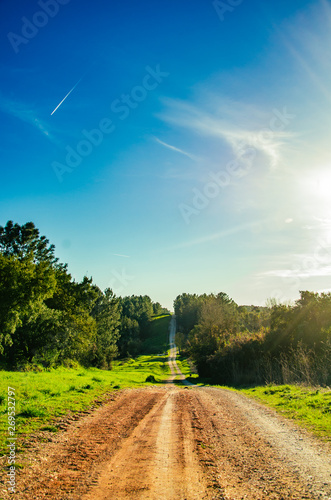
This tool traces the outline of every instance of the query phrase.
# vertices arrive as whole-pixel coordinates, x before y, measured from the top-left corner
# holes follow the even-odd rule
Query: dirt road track
[[[331,499],[330,475],[331,471],[329,447],[307,439],[304,433],[285,423],[270,410],[265,409],[247,399],[229,391],[209,388],[179,388],[172,385],[124,390],[112,395],[107,403],[68,425],[65,431],[55,435],[46,434],[52,440],[46,443],[30,442],[31,448],[25,458],[32,464],[18,473],[16,499],[29,500],[37,499],[80,500],[163,499],[167,500],[240,499]],[[288,435],[294,436],[299,455],[294,456],[288,449]],[[311,447],[304,467],[297,459],[300,455],[303,461],[307,452],[306,446]],[[4,498],[9,498],[4,485],[0,485]],[[277,431],[274,421],[279,424],[283,434]]]
[[[58,434],[41,433],[25,443],[31,448],[20,460],[28,465],[17,474],[17,491],[14,496],[18,500],[54,499],[61,500],[115,500],[134,499],[157,500],[201,500],[208,499],[239,500],[292,500],[313,499],[331,500],[331,446],[319,442],[269,410],[239,394],[226,390],[212,388],[176,387],[171,382],[176,378],[188,384],[177,365],[174,339],[176,326],[174,316],[170,324],[170,347],[169,364],[172,376],[164,386],[125,390],[110,394],[107,402],[77,418],[68,419],[60,425],[62,432]],[[4,472],[0,482],[0,500],[13,497],[6,491],[6,476]],[[41,444],[41,438],[49,441]]]

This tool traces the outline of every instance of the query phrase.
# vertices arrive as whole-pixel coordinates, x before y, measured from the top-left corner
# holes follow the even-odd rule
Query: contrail
[[[83,77],[78,80],[78,81],[73,87],[62,100],[52,112],[51,115],[52,116],[62,104],[71,93],[77,86],[81,81]]]
[[[162,145],[172,150],[180,153],[188,157],[193,160],[197,160],[197,157],[196,157],[185,151],[169,144],[164,142],[156,137],[154,137],[157,142]]]

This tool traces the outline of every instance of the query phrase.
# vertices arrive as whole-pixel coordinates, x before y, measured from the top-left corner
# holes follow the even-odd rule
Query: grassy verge
[[[2,371],[0,378],[0,456],[6,449],[8,435],[7,394],[8,386],[15,389],[16,411],[16,437],[39,430],[58,430],[50,422],[59,417],[81,411],[92,405],[95,400],[101,398],[110,391],[122,388],[150,385],[164,381],[170,374],[166,356],[150,356],[144,355],[134,359],[115,362],[113,370],[109,371],[94,369],[59,369],[47,372],[10,372]]]
[[[176,361],[179,369],[185,376],[188,381],[194,384],[198,385],[202,385],[203,383],[202,379],[200,378],[198,374],[196,374],[192,373],[192,368],[190,364],[187,359],[182,356],[177,355]],[[176,379],[174,382],[176,383]]]
[[[327,441],[331,441],[331,393],[330,389],[314,388],[309,388],[298,386],[284,385],[282,386],[272,386],[256,387],[248,389],[242,389],[239,391],[245,394],[276,409],[280,413],[284,416],[294,420],[300,425],[304,427],[319,437]]]

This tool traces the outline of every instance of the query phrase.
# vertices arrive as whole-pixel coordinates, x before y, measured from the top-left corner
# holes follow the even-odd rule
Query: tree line
[[[128,356],[137,355],[140,351],[142,343],[148,334],[149,322],[153,316],[170,313],[157,302],[155,303],[147,296],[116,297],[111,289],[102,290],[92,282],[92,278],[85,277],[79,282],[74,280],[68,270],[68,266],[59,262],[55,255],[55,248],[45,236],[40,236],[39,231],[31,221],[22,226],[9,220],[4,227],[0,225],[0,366],[4,368],[22,368],[32,364],[46,367],[62,365],[72,366],[76,363],[103,368],[110,368],[113,359],[119,356]]]
[[[239,306],[225,293],[202,295],[183,293],[174,300],[174,308],[177,319],[177,328],[176,341],[182,353],[190,357],[197,369],[200,376],[209,378],[216,383],[228,385],[245,385],[271,383],[301,383],[327,385],[331,385],[331,293],[320,294],[308,291],[301,291],[299,299],[293,305],[283,305],[271,299],[266,307],[248,306]]]

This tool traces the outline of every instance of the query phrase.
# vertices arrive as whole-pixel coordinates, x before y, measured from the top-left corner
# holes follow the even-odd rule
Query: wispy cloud
[[[199,159],[194,155],[174,146],[167,143],[159,139],[160,138],[155,137],[155,141],[167,148],[171,150],[179,153],[186,156],[195,161]]]
[[[303,226],[302,228],[309,231],[316,231],[320,233],[318,234],[325,234],[325,233],[329,234],[331,231],[331,219],[314,216],[313,216],[309,219],[309,223],[304,225]]]
[[[257,227],[260,227],[261,221],[258,221],[247,224],[241,225],[228,229],[206,236],[197,239],[191,240],[177,244],[167,250],[174,250],[184,248],[192,247],[213,241],[220,239],[245,231],[253,229]]]
[[[262,276],[272,277],[287,278],[301,278],[324,277],[331,276],[331,265],[319,265],[318,267],[314,267],[306,269],[283,269],[273,270],[262,273]]]
[[[130,256],[122,254],[118,254],[114,253],[113,255],[119,257],[126,258],[130,258]]]
[[[34,108],[34,106],[15,100],[11,99],[0,94],[0,111],[1,111],[22,121],[29,124],[34,127],[40,132],[53,142],[56,142],[55,139],[49,130],[46,124],[37,116],[37,112]]]
[[[313,219],[317,221],[318,224],[319,222],[320,227],[325,228],[331,228],[331,218],[323,218],[314,216]]]
[[[285,130],[271,130],[269,125],[273,115],[272,107],[269,114],[249,104],[224,99],[214,96],[211,100],[213,104],[213,111],[208,110],[208,106],[195,105],[191,103],[169,99],[165,101],[166,109],[160,116],[166,122],[191,130],[197,134],[222,139],[230,146],[237,157],[241,157],[244,148],[251,147],[263,154],[269,159],[270,165],[274,167],[279,163],[283,146],[287,140],[293,137],[293,133]]]

